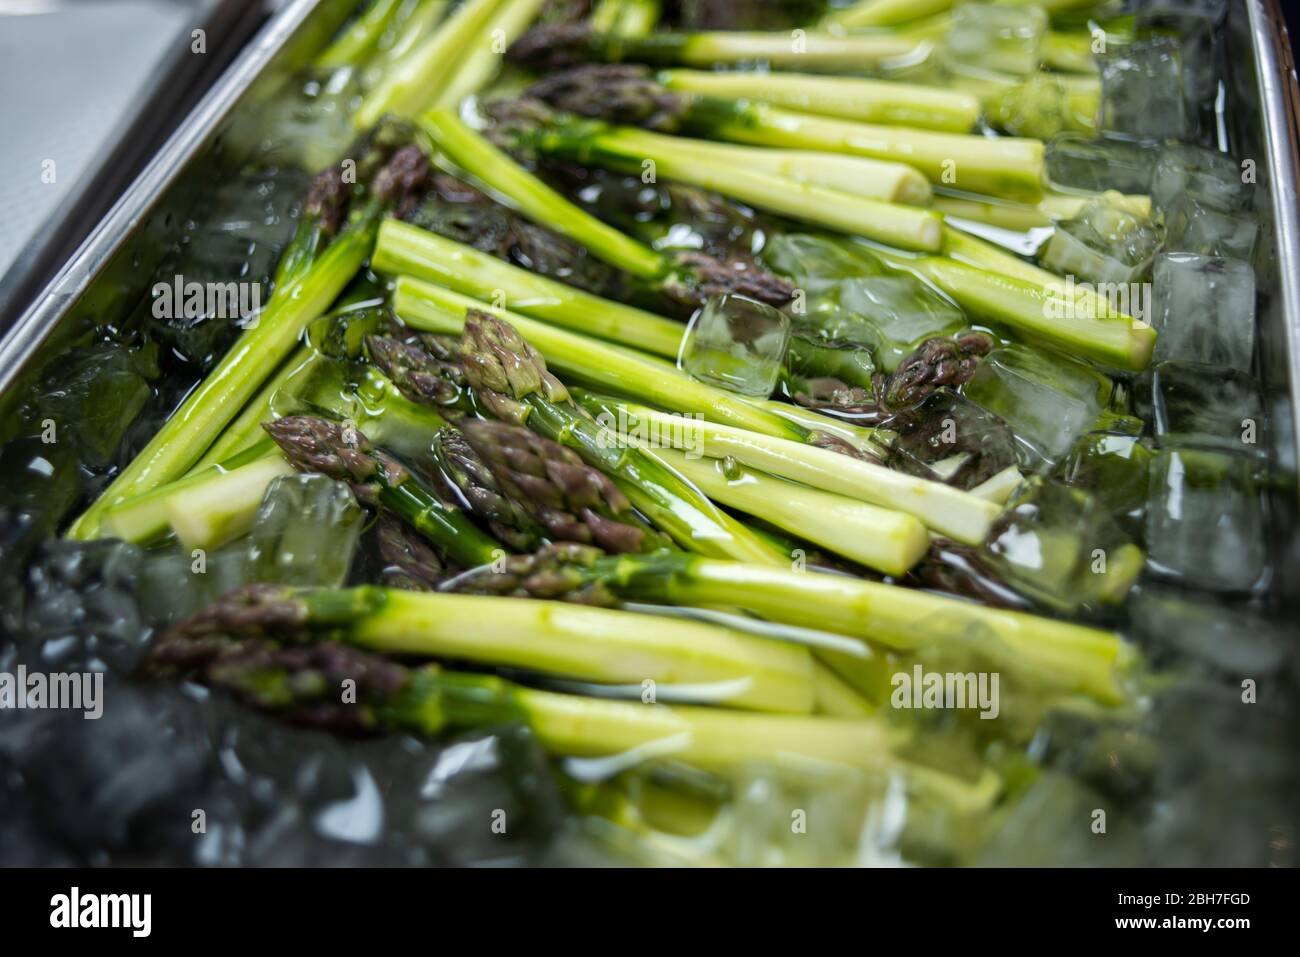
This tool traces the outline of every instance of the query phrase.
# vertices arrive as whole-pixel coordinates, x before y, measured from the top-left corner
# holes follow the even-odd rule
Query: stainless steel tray
[[[56,277],[33,302],[0,342],[0,441],[4,440],[15,383],[28,378],[59,351],[60,343],[90,322],[109,322],[140,299],[152,274],[150,255],[157,257],[203,184],[202,167],[223,150],[223,132],[325,43],[353,6],[352,0],[289,0],[269,22],[187,118]],[[1226,27],[1229,119],[1234,152],[1257,161],[1259,187],[1267,193],[1257,205],[1265,236],[1258,264],[1261,373],[1270,408],[1269,450],[1285,491],[1279,504],[1279,569],[1293,581],[1300,581],[1300,560],[1296,556],[1297,503],[1296,454],[1300,424],[1300,210],[1296,209],[1300,166],[1297,106],[1300,102],[1284,24],[1277,0],[1238,0],[1231,4]]]

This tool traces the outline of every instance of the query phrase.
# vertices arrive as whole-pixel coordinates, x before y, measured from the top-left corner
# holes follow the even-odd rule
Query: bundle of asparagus
[[[953,225],[1000,217],[1041,227],[1089,202],[1045,194],[1040,140],[975,134],[982,98],[962,89],[832,73],[887,70],[922,56],[946,26],[937,21],[863,35],[812,31],[796,56],[783,34],[652,31],[657,5],[606,1],[583,23],[532,0],[463,0],[444,21],[445,3],[375,0],[338,37],[313,68],[362,71],[365,93],[351,118],[362,131],[355,178],[332,166],[316,179],[264,313],[69,532],[211,550],[249,533],[269,486],[297,470],[335,478],[381,518],[369,534],[388,568],[353,587],[310,589],[252,581],[157,638],[148,670],[195,676],[257,705],[334,727],[439,734],[443,729],[521,720],[557,755],[643,754],[731,772],[749,762],[819,762],[900,773],[952,796],[961,786],[911,761],[887,705],[891,669],[954,661],[1007,672],[1013,693],[1056,708],[1127,705],[1135,653],[1112,630],[968,600],[948,556],[988,551],[1022,471],[1002,460],[962,486],[961,449],[903,462],[899,433],[937,397],[954,402],[1011,343],[1133,372],[1150,362],[1155,332],[1085,289]],[[787,396],[730,392],[685,372],[690,337],[680,318],[727,294],[764,304],[787,337],[775,358]],[[871,289],[906,283],[961,319],[908,338],[885,365],[886,308]],[[706,252],[702,209],[753,225],[738,254]],[[838,25],[893,24],[907,5],[869,0],[831,17]],[[823,252],[777,255],[772,240],[812,229]],[[476,103],[501,66],[551,69],[522,88],[514,77]],[[620,176],[652,210],[644,216],[610,212]],[[1094,414],[1122,415],[1112,382],[1093,392]],[[1036,592],[1008,579],[997,587],[1036,608]],[[772,72],[710,71],[761,57]],[[651,685],[672,708],[629,703]],[[357,283],[375,295],[358,311],[346,291]],[[340,704],[337,687],[356,681],[356,704]],[[909,433],[939,444],[942,422]],[[907,10],[943,14],[951,4],[928,3]],[[1104,592],[1120,601],[1132,577]],[[703,202],[674,206],[683,189]],[[833,330],[866,329],[853,343]]]

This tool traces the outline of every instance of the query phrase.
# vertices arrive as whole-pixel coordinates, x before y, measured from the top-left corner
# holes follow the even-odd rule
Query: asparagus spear
[[[272,404],[280,389],[312,359],[312,349],[305,345],[299,347],[281,366],[277,372],[247,404],[238,417],[234,419],[222,434],[189,472],[193,474],[227,461],[262,441],[265,437],[260,424],[272,417]]]
[[[714,560],[687,554],[600,556],[592,550],[573,549],[561,552],[549,549],[532,556],[512,556],[494,569],[480,569],[447,583],[447,587],[498,595],[564,597],[570,591],[582,601],[634,601],[698,607],[731,607],[743,609],[775,622],[814,628],[859,639],[908,654],[927,647],[937,651],[970,652],[1042,686],[1069,693],[1083,693],[1110,704],[1124,700],[1123,674],[1136,658],[1132,649],[1111,632],[1013,611],[992,608],[959,599],[843,575]]]
[[[547,530],[552,538],[566,542],[593,543],[612,553],[637,552],[662,546],[661,541],[634,522],[630,502],[612,481],[599,470],[586,465],[574,451],[524,428],[497,421],[469,420],[461,424],[464,440],[495,479],[496,502],[505,497]],[[468,475],[470,464],[463,450],[450,449]],[[482,489],[482,475],[479,471],[475,491]]]
[[[374,586],[317,590],[255,584],[231,593],[171,629],[163,644],[178,639],[194,641],[209,637],[295,641],[329,638],[375,652],[406,656],[448,658],[516,668],[610,684],[708,685],[728,682],[727,706],[752,710],[809,714],[813,705],[812,664],[806,647],[758,638],[713,625],[588,606],[534,600],[386,589]]]
[[[1042,195],[1043,145],[1039,140],[952,134],[872,124],[791,111],[763,103],[675,93],[658,83],[649,69],[633,65],[583,66],[551,75],[529,87],[527,94],[562,110],[604,120],[646,126],[666,132],[685,132],[696,136],[767,147],[822,151],[910,164],[933,182],[969,191],[1025,201],[1037,201]]]
[[[776,305],[788,303],[793,292],[787,283],[756,267],[737,268],[737,264],[726,264],[701,253],[686,253],[671,257],[656,252],[584,212],[513,161],[509,157],[446,110],[430,110],[419,121],[436,146],[452,162],[519,209],[525,215],[586,246],[591,254],[641,279],[652,281],[663,293],[680,302],[698,303],[714,294],[730,291]]]
[[[946,485],[909,476],[860,459],[810,445],[772,437],[706,421],[678,419],[652,409],[628,403],[616,403],[581,392],[576,396],[587,408],[611,415],[631,432],[633,440],[638,430],[663,437],[677,449],[696,451],[715,459],[731,458],[742,464],[819,489],[913,515],[929,527],[962,542],[981,544],[999,510],[996,505]]]
[[[391,729],[433,736],[448,728],[475,728],[511,722],[524,722],[550,752],[578,756],[607,756],[647,747],[686,763],[716,769],[738,768],[753,762],[816,761],[874,770],[891,764],[890,748],[896,740],[879,721],[750,713],[703,707],[648,705],[542,691],[524,687],[495,676],[448,671],[432,665],[412,669],[337,642],[285,647],[269,641],[187,641],[175,636],[155,646],[148,663],[151,672],[195,674],[261,708],[286,713],[300,721],[357,730]],[[340,689],[348,679],[356,683],[357,705],[340,705]]]
[[[288,356],[308,323],[326,310],[368,257],[385,207],[397,203],[427,176],[427,159],[412,145],[393,152],[371,181],[371,198],[324,251],[306,267],[294,267],[289,282],[276,289],[265,310],[136,457],[117,477],[96,503],[76,521],[67,534],[74,538],[96,538],[104,509],[176,479],[192,468],[224,428],[260,389],[266,376]],[[328,227],[341,212],[336,192],[313,189],[313,201],[324,192],[326,197],[308,204],[307,215],[318,217]],[[327,181],[333,183],[339,172],[333,170]]]
[[[599,0],[589,18],[590,25],[599,32],[622,37],[644,37],[653,31],[661,15],[661,0]]]
[[[857,0],[857,2],[829,13],[825,20],[829,24],[845,28],[876,27],[888,27],[946,12],[956,4],[959,0]]]
[[[723,72],[672,69],[659,72],[655,78],[667,91],[731,100],[747,100],[807,113],[863,122],[905,126],[954,133],[968,133],[980,118],[981,104],[978,98],[966,92],[901,82],[847,77],[833,77],[783,72],[763,73],[745,71]]]
[[[367,87],[372,87],[410,58],[435,31],[445,14],[451,0],[416,0],[415,6],[396,32],[391,45],[379,52],[367,69],[364,79]]]
[[[761,59],[777,69],[805,69],[834,72],[858,73],[900,67],[923,58],[928,51],[923,40],[915,36],[878,34],[838,35],[827,32],[808,31],[796,43],[789,32],[734,31],[662,32],[643,37],[620,37],[599,33],[588,24],[542,24],[534,27],[512,46],[507,55],[514,62],[540,72],[568,67],[585,62],[617,63],[627,61],[663,65],[706,67],[742,64]]]
[[[762,433],[804,442],[809,436],[808,431],[771,411],[697,381],[667,363],[637,352],[571,333],[486,304],[451,291],[403,275],[394,285],[393,310],[411,327],[434,333],[460,335],[469,312],[478,311],[508,321],[561,373],[615,392],[622,392],[678,411],[695,413]]]
[[[317,64],[321,69],[329,70],[361,64],[372,54],[386,31],[390,28],[402,5],[403,0],[373,0],[367,7],[317,58]]]
[[[857,0],[857,2],[828,14],[825,22],[845,28],[878,27],[895,26],[922,18],[945,13],[957,5],[960,0]],[[1095,0],[1001,0],[1010,5],[1032,3],[1051,13],[1081,9],[1097,5]]]
[[[500,70],[505,49],[522,35],[537,18],[547,0],[503,0],[479,36],[473,37],[469,55],[460,64],[437,97],[427,102],[433,106],[454,107],[467,97],[484,88]]]
[[[677,471],[711,499],[760,518],[795,535],[888,574],[903,575],[929,550],[929,542],[923,525],[913,517],[799,485],[732,465],[720,469],[718,461],[659,447],[648,453]],[[642,531],[622,522],[626,502],[615,501],[595,521],[589,534],[577,534],[567,528],[589,508],[570,489],[598,487],[593,475],[574,479],[557,470],[578,470],[582,465],[574,454],[520,428],[501,423],[476,421],[462,424],[480,463],[494,478],[483,508],[473,509],[485,518],[501,508],[500,499],[504,496],[515,510],[532,513],[559,539],[571,542],[595,542],[610,552],[650,551]],[[537,513],[538,506],[559,513],[555,521]],[[614,520],[614,535],[606,528]]]
[[[410,275],[486,302],[503,300],[502,305],[531,317],[668,358],[676,358],[684,329],[681,324],[624,304],[599,297],[510,264],[478,250],[392,218],[381,225],[372,262],[373,269],[391,276]]]
[[[721,557],[780,564],[788,562],[788,555],[728,516],[674,472],[643,451],[628,446],[573,405],[564,386],[548,372],[544,360],[510,325],[485,313],[470,313],[465,317],[461,350],[466,374],[481,401],[500,418],[526,425],[546,437],[574,449],[587,463],[611,476],[630,501],[685,549]]]
[[[465,0],[445,22],[404,59],[387,71],[379,84],[366,95],[353,116],[355,125],[362,129],[370,127],[387,113],[403,117],[413,117],[433,103],[443,94],[451,81],[452,71],[465,51],[481,36],[486,25],[505,0]]]
[[[444,504],[395,459],[372,446],[367,438],[357,428],[307,416],[289,416],[266,424],[265,429],[293,465],[303,471],[322,473],[338,480],[350,482],[359,501],[391,512],[438,547],[451,560],[462,567],[469,568],[491,562],[503,553],[496,541],[484,533],[459,509]]]
[[[264,439],[222,462],[208,466],[167,484],[126,500],[103,511],[101,533],[136,544],[147,544],[163,536],[171,528],[165,504],[169,498],[182,490],[218,480],[223,476],[270,458],[276,458],[274,444],[268,439]],[[257,500],[248,511],[250,519],[261,499],[260,491]],[[266,485],[274,478],[272,474],[266,477]]]
[[[557,115],[542,117],[536,108],[513,111],[504,126],[513,144],[560,158],[634,174],[642,173],[646,162],[654,163],[655,176],[692,184],[769,211],[906,249],[936,251],[940,244],[940,214],[892,202],[909,181],[896,165],[887,166],[874,191],[886,197],[884,201],[826,185],[828,179],[846,172],[833,167],[829,173],[818,165],[817,155],[786,151],[765,158],[762,150],[742,151],[709,143]],[[874,166],[857,172],[860,185],[880,171]],[[774,171],[784,166],[796,174],[790,177]],[[748,162],[756,151],[758,163]]]
[[[1067,296],[1061,278],[1049,273],[1051,283],[977,267],[946,257],[902,257],[880,252],[881,258],[894,268],[910,273],[942,290],[972,315],[1010,326],[1024,336],[1053,345],[1067,352],[1124,370],[1141,371],[1150,363],[1157,332],[1146,323],[1111,311],[1103,299],[1083,289]]]
[[[805,486],[728,462],[699,457],[669,448],[656,448],[652,454],[679,472],[709,497],[723,505],[767,521],[785,531],[866,566],[891,575],[902,575],[916,564],[929,550],[929,540],[923,522],[910,515]]]

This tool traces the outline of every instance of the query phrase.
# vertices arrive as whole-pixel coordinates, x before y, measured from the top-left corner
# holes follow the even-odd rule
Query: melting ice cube
[[[1213,364],[1249,372],[1254,352],[1256,293],[1254,271],[1247,262],[1185,253],[1166,253],[1157,257],[1153,270],[1153,300],[1152,323],[1159,333],[1154,354],[1155,360],[1188,360]]]
[[[781,372],[791,331],[789,318],[782,312],[764,303],[733,294],[712,297],[693,317],[684,335],[679,362],[680,367],[699,380],[739,394],[760,397],[770,396],[775,388]]]

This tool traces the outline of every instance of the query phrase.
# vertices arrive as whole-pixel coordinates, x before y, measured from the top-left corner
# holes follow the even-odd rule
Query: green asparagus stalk
[[[265,439],[261,424],[272,417],[272,404],[280,389],[312,359],[313,351],[308,345],[299,347],[281,366],[277,372],[249,402],[240,414],[227,428],[192,469],[190,473],[199,472],[228,460]]]
[[[509,322],[564,376],[578,378],[607,390],[627,394],[677,411],[703,414],[716,421],[725,422],[766,434],[803,442],[809,435],[803,428],[769,410],[692,379],[668,363],[634,351],[581,336],[469,298],[404,275],[396,281],[393,296],[393,309],[409,326],[429,332],[458,335],[463,331],[467,313],[478,310]]]
[[[1042,141],[1007,137],[992,138],[865,123],[792,111],[758,102],[674,93],[658,83],[648,69],[631,65],[582,67],[549,76],[530,87],[527,93],[561,110],[615,122],[652,126],[666,132],[680,131],[708,139],[719,139],[757,146],[830,152],[912,165],[934,183],[977,193],[1034,202],[1041,198],[1044,172]]]
[[[443,108],[424,113],[419,122],[435,144],[452,162],[511,203],[532,220],[544,224],[580,243],[612,265],[644,279],[660,278],[670,268],[664,257],[578,209],[460,121],[455,115]]]
[[[337,640],[377,653],[462,660],[493,666],[512,667],[614,685],[712,685],[725,683],[725,705],[750,710],[809,714],[813,706],[812,662],[806,647],[763,639],[709,624],[588,606],[524,599],[394,590],[374,586],[319,590],[253,585],[232,593],[172,629],[165,641],[219,636],[240,639],[276,638],[287,641],[317,638]]]
[[[646,161],[654,164],[655,175],[709,189],[758,208],[905,249],[935,251],[940,247],[940,214],[892,202],[908,187],[907,167],[890,164],[882,171],[877,165],[858,172],[858,190],[864,189],[868,176],[884,176],[868,189],[888,197],[883,201],[826,185],[827,181],[848,171],[818,163],[818,154],[787,150],[774,157],[762,157],[762,150],[738,151],[734,148],[623,127],[611,127],[595,121],[573,121],[559,116],[523,135],[523,141],[545,153],[587,165],[598,165],[623,173],[642,174]],[[773,172],[771,164],[782,164],[796,175],[792,177]],[[756,151],[759,157],[756,163],[747,162]]]
[[[367,87],[374,86],[401,64],[410,58],[435,31],[445,15],[450,0],[416,0],[414,8],[401,24],[390,46],[380,51],[366,71],[365,78]]]
[[[881,27],[891,27],[951,10],[958,0],[858,0],[854,3],[829,13],[825,19],[827,24],[844,28]]]
[[[599,0],[589,18],[590,25],[598,32],[621,37],[644,37],[653,31],[661,15],[661,0]]]
[[[1094,42],[1093,38],[1088,32],[1082,31],[1067,32],[1054,30],[1047,30],[1043,38],[1042,45],[1042,54],[1044,65],[1054,70],[1084,74],[1096,74],[1097,67],[1092,47]]]
[[[496,541],[484,533],[459,509],[445,504],[419,482],[407,469],[386,453],[375,449],[364,435],[354,427],[308,416],[290,416],[265,424],[266,430],[292,464],[302,471],[318,472],[351,484],[359,500],[389,511],[431,542],[456,564],[468,568],[489,563],[504,554]]]
[[[748,100],[796,111],[868,123],[905,126],[954,133],[968,133],[979,119],[981,108],[979,99],[966,92],[894,81],[788,73],[722,72],[673,69],[661,71],[656,78],[668,91],[728,100]]]
[[[394,64],[377,86],[366,95],[354,114],[354,123],[359,130],[371,127],[386,113],[411,119],[439,98],[451,82],[454,69],[467,49],[484,36],[484,28],[505,0],[465,0],[443,24],[404,59]]]
[[[762,61],[777,69],[801,69],[827,72],[860,73],[892,69],[918,62],[929,52],[924,40],[918,36],[881,34],[846,35],[809,30],[796,37],[789,32],[735,31],[661,32],[642,37],[620,37],[599,33],[586,24],[544,24],[535,27],[509,49],[508,57],[519,64],[540,72],[588,62],[609,63],[633,62],[665,66],[675,65],[708,68]]]
[[[547,438],[574,449],[586,463],[612,477],[630,502],[685,549],[718,557],[779,564],[788,563],[788,555],[723,512],[676,473],[645,452],[628,445],[573,405],[564,386],[547,371],[545,361],[509,324],[486,313],[472,311],[465,317],[461,350],[466,375],[480,400],[500,418],[525,425]]]
[[[245,534],[252,528],[255,516],[269,486],[277,477],[293,474],[295,470],[283,457],[271,451],[237,468],[225,470],[175,490],[162,499],[163,512],[173,532],[186,549],[214,549]]]
[[[648,280],[663,296],[696,306],[711,295],[732,292],[778,306],[785,305],[794,293],[788,283],[750,263],[725,263],[696,251],[667,256],[639,243],[574,205],[446,110],[431,110],[419,120],[443,155],[532,220],[585,246],[590,254],[642,280]]]
[[[814,488],[914,516],[931,529],[968,544],[981,545],[1000,510],[995,504],[952,487],[896,472],[870,462],[800,442],[763,435],[740,428],[693,419],[685,420],[639,405],[611,402],[579,392],[576,397],[590,409],[609,414],[635,436],[638,429],[658,436],[674,448],[699,453],[714,459],[731,459],[758,470]]]
[[[944,215],[1015,231],[1025,231],[1050,227],[1057,221],[1074,217],[1093,197],[1080,195],[1048,194],[1036,205],[1016,203],[963,194],[936,192],[932,207]],[[1138,216],[1146,218],[1151,216],[1151,201],[1148,195],[1123,195],[1120,201],[1124,207]],[[953,245],[950,233],[946,233],[945,252],[958,258],[965,258]],[[968,258],[974,264],[982,264]]]
[[[924,524],[913,516],[787,481],[763,472],[668,448],[657,448],[651,453],[679,472],[710,498],[727,507],[763,519],[783,530],[864,565],[890,575],[902,575],[923,557],[930,547]]]
[[[134,544],[148,544],[164,536],[171,529],[166,507],[167,500],[179,491],[212,481],[268,458],[277,458],[274,444],[264,436],[260,441],[224,461],[190,473],[181,478],[124,501],[105,510],[102,517],[101,530],[104,535],[119,538]],[[272,473],[267,478],[267,485],[274,476]],[[254,503],[249,515],[257,510]]]
[[[402,5],[403,0],[373,0],[368,6],[317,59],[317,67],[327,71],[342,67],[360,65],[374,52],[385,32],[390,28]]]
[[[680,553],[599,557],[588,550],[566,552],[512,557],[497,569],[483,569],[460,577],[451,587],[502,594],[565,598],[566,588],[587,601],[607,594],[607,599],[692,607],[729,607],[742,609],[774,622],[818,629],[863,640],[879,647],[910,654],[929,649],[940,652],[973,653],[986,662],[1004,667],[1036,685],[1062,692],[1085,694],[1108,704],[1124,700],[1123,674],[1135,663],[1135,651],[1112,632],[1071,623],[988,607],[959,599],[843,575],[714,560]]]
[[[500,69],[505,49],[522,35],[536,19],[544,6],[546,0],[502,0],[501,4],[488,22],[481,35],[473,37],[468,55],[462,50],[459,54],[464,57],[439,96],[428,102],[434,106],[453,108],[466,98],[487,86]]]
[[[858,0],[853,4],[830,13],[825,19],[828,24],[844,28],[881,27],[892,27],[918,19],[948,12],[961,0]],[[1051,13],[1082,9],[1096,5],[1096,0],[1000,0],[1008,4],[1034,4]]]
[[[389,218],[380,228],[371,267],[390,276],[409,275],[485,302],[498,302],[520,314],[668,358],[676,357],[683,331],[682,324],[621,303],[607,300],[502,261],[486,253],[400,221]]]
[[[1148,324],[1114,310],[1091,289],[1074,287],[1062,278],[959,231],[945,227],[946,257],[903,257],[878,250],[880,257],[893,268],[908,272],[938,287],[972,315],[1010,326],[1018,332],[1071,353],[1125,370],[1140,371],[1149,364],[1157,333]]]
[[[754,762],[781,763],[799,760],[876,770],[892,765],[891,749],[898,741],[879,721],[755,713],[705,707],[649,705],[543,691],[521,686],[495,676],[447,671],[432,665],[411,669],[342,643],[328,642],[302,647],[255,640],[219,643],[172,637],[157,644],[148,663],[151,672],[195,674],[259,707],[288,714],[301,720],[357,730],[385,729],[436,735],[449,728],[476,728],[514,722],[524,722],[548,750],[558,754],[589,757],[612,756],[643,748],[695,766],[720,770],[739,768]],[[347,681],[352,681],[358,692],[356,705],[341,705],[339,689]]]

